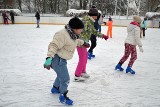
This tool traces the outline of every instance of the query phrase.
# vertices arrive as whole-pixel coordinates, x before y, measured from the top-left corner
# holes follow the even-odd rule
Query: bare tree
[[[22,0],[17,0],[18,6],[18,7],[22,12]]]
[[[69,0],[66,0],[67,8],[66,10],[70,9],[69,8]]]
[[[158,11],[159,10],[160,0],[117,0],[118,4],[117,2],[117,5],[115,9],[116,1],[116,0],[14,0],[15,8],[19,8],[22,12],[22,10],[27,11],[25,10],[26,8],[28,12],[38,11],[44,13],[65,13],[66,11],[67,10],[71,8],[74,9],[88,9],[93,5],[95,5],[98,9],[102,11],[103,14],[108,14],[113,15],[116,8],[116,13],[122,15],[126,15],[128,1],[133,1],[136,5],[137,8],[135,10],[136,11],[139,13],[140,11],[140,15],[143,14],[143,16],[146,12],[150,11],[150,12],[154,11]],[[7,8],[7,1],[9,0],[3,0],[4,6],[4,8]],[[132,11],[135,9],[133,9],[129,7],[129,13],[132,14],[134,13]],[[22,8],[23,3],[26,7],[24,8]]]
[[[82,0],[80,0],[79,2],[80,6],[79,4],[81,10],[83,7],[82,8],[83,5]]]
[[[89,1],[90,0],[83,0],[83,9],[86,10],[87,9],[87,5]]]
[[[42,0],[42,13],[46,13],[46,0]]]
[[[31,7],[31,0],[24,0],[24,4],[27,8],[30,14],[32,12]]]
[[[59,14],[60,8],[60,0],[58,0],[57,5],[57,9]]]
[[[49,4],[50,6],[49,5],[50,9],[50,12],[53,13],[54,13],[54,9],[53,4],[54,3],[53,0],[50,0]]]

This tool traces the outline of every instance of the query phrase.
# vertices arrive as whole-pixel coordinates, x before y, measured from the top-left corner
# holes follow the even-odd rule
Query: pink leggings
[[[76,76],[81,76],[81,74],[86,72],[86,67],[88,56],[87,48],[81,47],[77,47],[78,54],[79,56],[79,60],[75,73]]]
[[[130,45],[132,44],[125,43],[125,51],[124,55],[121,59],[119,63],[122,64],[127,60],[130,54],[131,54],[131,56],[128,66],[132,67],[133,64],[137,58],[137,54],[136,47],[135,45]]]

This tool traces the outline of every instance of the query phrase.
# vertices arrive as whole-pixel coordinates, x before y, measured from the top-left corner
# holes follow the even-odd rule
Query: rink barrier
[[[40,24],[55,25],[64,25],[68,23],[68,21],[72,18],[70,17],[41,17],[40,22]],[[16,16],[15,17],[15,24],[36,24],[36,18],[34,17]],[[121,19],[113,19],[113,26],[121,27],[125,27],[129,25],[128,24],[133,20]],[[152,21],[147,21],[147,27],[153,27],[153,25]],[[154,27],[159,27],[159,21],[157,21],[156,23],[155,21]],[[3,20],[1,15],[0,18],[0,24],[3,24]],[[108,19],[104,19],[104,22],[108,21]],[[11,21],[8,22],[11,23]],[[101,25],[104,26],[106,25]]]

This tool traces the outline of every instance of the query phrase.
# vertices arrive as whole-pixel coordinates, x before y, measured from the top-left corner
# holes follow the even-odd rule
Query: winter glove
[[[140,52],[142,52],[143,54],[144,51],[142,47],[139,47]]]
[[[45,63],[44,64],[44,68],[48,69],[49,70],[50,70],[52,59],[51,57],[47,57]]]
[[[108,38],[108,36],[104,35],[103,34],[102,39],[103,39],[107,40]]]
[[[90,44],[84,41],[83,47],[88,48],[90,47]]]

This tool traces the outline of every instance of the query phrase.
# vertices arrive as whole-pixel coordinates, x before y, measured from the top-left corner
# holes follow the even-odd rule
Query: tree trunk
[[[22,12],[22,1],[21,0],[17,0],[18,4],[18,6],[21,12]]]
[[[37,0],[34,0],[34,12],[38,11],[37,10]]]
[[[4,9],[6,9],[7,5],[6,7],[7,4],[7,1],[5,0],[3,1],[4,5]]]
[[[66,0],[67,8],[66,10],[70,9],[69,8],[69,0]]]
[[[56,13],[57,9],[57,0],[54,0],[54,13]]]
[[[53,7],[53,0],[50,0],[50,12],[53,13],[54,12]]]
[[[80,0],[79,4],[80,2],[80,9],[84,8],[83,7],[82,2],[82,0]]]
[[[43,0],[42,3],[42,8],[43,8],[42,12],[45,13],[46,13],[46,9],[45,5],[46,7],[45,3],[46,5],[46,0]]]
[[[31,0],[28,0],[28,8],[30,14],[31,12]]]
[[[57,10],[58,8],[58,14],[60,11],[60,0],[58,0],[58,5]]]
[[[86,10],[87,8],[88,0],[83,0],[83,9]]]

